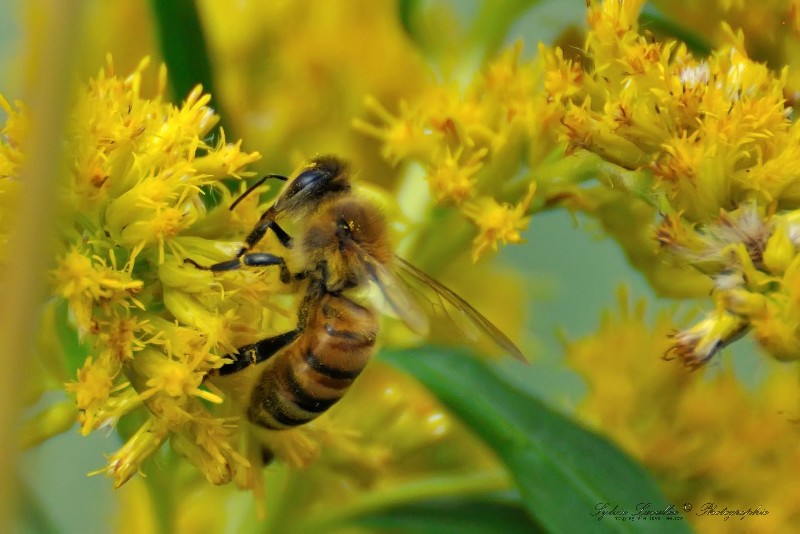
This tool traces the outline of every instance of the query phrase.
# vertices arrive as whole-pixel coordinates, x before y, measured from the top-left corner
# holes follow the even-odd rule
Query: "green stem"
[[[640,27],[645,27],[650,31],[661,33],[671,36],[682,42],[695,54],[702,57],[710,55],[713,48],[713,44],[703,36],[692,30],[682,25],[678,21],[671,19],[666,16],[655,6],[648,2],[643,8],[639,18],[639,23]]]
[[[560,207],[560,203],[553,201],[561,195],[573,195],[577,187],[589,181],[594,180],[605,187],[627,192],[634,197],[661,211],[670,209],[663,194],[654,189],[652,173],[647,169],[629,170],[609,162],[590,152],[583,151],[567,157],[557,154],[523,177],[508,185],[504,192],[512,198],[518,198],[523,195],[531,181],[536,181],[538,186],[536,198],[526,214],[530,215],[551,210]]]
[[[411,248],[413,262],[433,277],[441,272],[444,268],[467,249],[467,245],[474,234],[474,228],[465,221],[463,215],[454,209],[445,207],[434,209],[433,219],[416,238],[414,244]]]
[[[165,457],[161,457],[157,460],[153,458],[149,459],[143,466],[143,470],[146,475],[144,481],[149,493],[157,521],[157,525],[160,533],[167,534],[175,531],[175,513],[176,507],[175,498],[176,492],[181,491],[176,475],[176,463],[178,459],[170,449]]]

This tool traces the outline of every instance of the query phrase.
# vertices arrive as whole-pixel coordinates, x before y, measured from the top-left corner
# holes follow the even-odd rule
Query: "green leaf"
[[[353,523],[382,532],[425,534],[463,534],[496,533],[501,530],[505,534],[532,534],[545,531],[528,515],[519,499],[519,494],[490,494],[460,498],[444,498],[419,501],[381,510],[373,514],[355,519]]]
[[[684,43],[693,53],[702,57],[708,56],[711,52],[713,48],[712,43],[703,36],[680,24],[680,22],[669,18],[662,13],[659,9],[649,3],[644,6],[639,18],[639,24],[641,28],[670,36]]]
[[[657,532],[689,532],[681,514],[652,517],[636,516],[639,506],[647,505],[652,511],[669,509],[670,504],[649,474],[606,439],[583,428],[550,408],[530,393],[519,389],[503,378],[495,364],[474,357],[463,351],[450,349],[428,348],[424,350],[384,351],[380,357],[415,376],[497,453],[514,479],[527,509],[547,530],[555,532]],[[600,518],[596,512],[604,507],[608,511],[626,512],[624,520],[610,516]]]
[[[417,38],[417,33],[415,17],[420,7],[420,0],[399,0],[398,5],[398,14],[400,21],[402,27],[408,36],[415,42]]]
[[[151,7],[156,23],[156,28],[163,58],[167,66],[174,102],[181,102],[197,84],[201,84],[206,92],[212,96],[211,105],[221,117],[220,125],[225,116],[217,99],[213,81],[213,72],[199,15],[194,0],[151,0]]]

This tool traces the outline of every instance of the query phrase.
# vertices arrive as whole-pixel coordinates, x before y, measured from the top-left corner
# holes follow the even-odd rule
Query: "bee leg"
[[[280,226],[274,219],[271,210],[268,210],[259,222],[247,236],[245,239],[245,245],[237,252],[236,257],[238,258],[244,255],[261,240],[265,236],[267,231],[271,229],[273,231],[280,242],[286,248],[292,248],[292,238]]]
[[[242,258],[244,265],[251,266],[266,266],[277,265],[280,270],[280,278],[283,283],[289,283],[292,278],[287,266],[283,257],[278,256],[268,253],[247,253],[249,254],[244,254]]]
[[[208,266],[203,266],[191,259],[185,258],[183,263],[188,263],[199,269],[220,272],[235,270],[240,268],[244,265],[249,266],[268,266],[277,265],[280,270],[280,278],[283,283],[290,283],[292,276],[285,262],[284,258],[267,253],[249,253],[235,259],[221,262]]]
[[[195,261],[189,258],[184,258],[184,263],[190,264],[199,269],[204,270],[208,270],[218,272],[233,270],[238,269],[241,265],[240,259],[236,259],[217,263],[210,266],[204,266],[199,264]]]
[[[268,359],[295,340],[300,333],[300,330],[293,330],[279,335],[263,339],[255,343],[240,347],[236,353],[226,356],[234,358],[232,362],[225,364],[218,369],[218,373],[223,376],[235,373],[251,365],[255,365]]]

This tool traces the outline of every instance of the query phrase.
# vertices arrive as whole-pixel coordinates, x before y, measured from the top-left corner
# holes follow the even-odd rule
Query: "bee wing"
[[[414,332],[423,336],[428,333],[428,324],[427,317],[416,301],[409,293],[405,285],[388,269],[376,261],[366,261],[367,269],[372,280],[378,288],[382,297],[392,312],[399,318]]]
[[[518,347],[501,331],[482,314],[454,292],[402,258],[396,256],[395,260],[398,273],[405,283],[429,301],[431,305],[449,318],[464,334],[474,340],[477,334],[485,336],[511,356],[523,362],[528,362]]]

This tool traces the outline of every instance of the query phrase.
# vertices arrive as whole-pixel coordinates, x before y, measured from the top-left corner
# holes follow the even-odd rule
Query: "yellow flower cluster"
[[[114,425],[124,416],[137,412],[143,423],[111,458],[105,470],[120,486],[140,469],[142,462],[171,437],[173,447],[192,461],[212,483],[226,483],[250,464],[239,452],[238,434],[230,416],[216,416],[212,406],[222,402],[221,394],[204,383],[205,374],[223,364],[222,356],[257,338],[276,314],[269,308],[270,296],[279,292],[282,285],[272,273],[244,272],[222,278],[183,263],[185,258],[211,263],[232,257],[239,239],[260,215],[255,195],[233,213],[224,208],[209,210],[203,201],[214,191],[227,207],[232,197],[220,180],[245,176],[244,167],[260,155],[243,152],[220,132],[215,143],[209,136],[218,118],[208,106],[209,97],[196,88],[179,107],[162,100],[167,75],[163,67],[158,74],[155,95],[141,94],[147,60],[128,76],[118,76],[109,57],[108,66],[78,92],[67,134],[70,169],[58,195],[62,202],[61,251],[51,272],[54,296],[64,300],[88,357],[67,389],[75,395],[82,433]]]
[[[583,375],[589,390],[578,411],[589,424],[607,434],[654,473],[669,498],[677,505],[688,502],[696,508],[685,516],[701,532],[731,532],[732,524],[718,516],[696,515],[704,502],[745,510],[762,506],[769,514],[743,520],[739,527],[748,532],[771,532],[796,530],[800,525],[797,493],[792,488],[800,469],[800,453],[795,445],[800,430],[796,422],[800,402],[794,374],[775,368],[758,388],[750,392],[727,366],[713,377],[699,377],[683,367],[659,365],[661,355],[668,345],[667,333],[673,328],[666,314],[660,314],[653,327],[646,325],[644,303],[632,305],[624,291],[620,298],[620,312],[606,315],[599,331],[590,337],[568,344],[567,353],[569,364]]]
[[[563,136],[571,151],[591,151],[618,169],[608,172],[638,177],[636,184],[614,181],[627,187],[632,197],[644,199],[660,211],[664,221],[652,231],[653,250],[660,241],[673,265],[697,268],[713,281],[715,308],[702,323],[675,335],[670,354],[695,367],[707,361],[717,350],[753,328],[760,343],[777,358],[792,359],[800,358],[800,312],[794,303],[798,240],[795,221],[800,214],[800,125],[792,120],[784,95],[788,69],[777,73],[748,57],[743,36],[723,24],[725,40],[708,58],[696,58],[677,41],[657,42],[640,33],[637,23],[640,1],[589,2],[589,26],[585,54],[592,64],[571,79],[574,83],[548,96],[564,105]],[[577,68],[577,63],[562,58],[549,67],[554,76]]]
[[[473,260],[477,260],[487,249],[497,249],[497,243],[518,243],[523,241],[519,232],[527,228],[536,186],[524,175],[555,146],[549,135],[558,118],[541,92],[544,68],[543,60],[523,61],[520,57],[522,47],[518,45],[508,50],[488,65],[476,80],[463,90],[455,83],[430,86],[412,100],[401,100],[394,114],[374,98],[367,98],[366,105],[372,116],[371,120],[358,119],[353,122],[356,129],[381,140],[383,157],[393,164],[416,162],[425,169],[425,176],[436,202],[452,204],[477,225],[479,232],[473,243]]]

